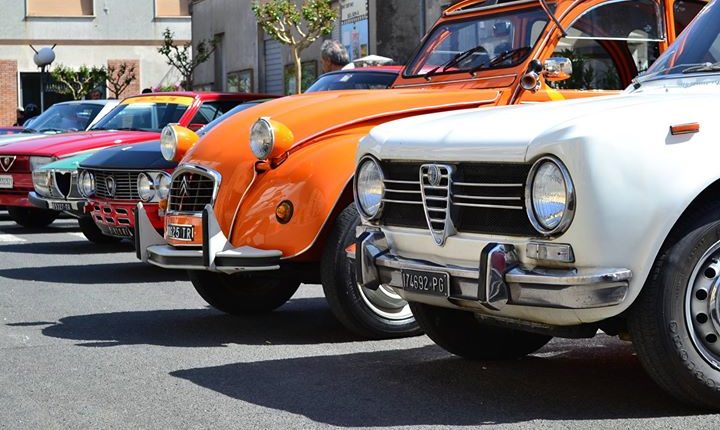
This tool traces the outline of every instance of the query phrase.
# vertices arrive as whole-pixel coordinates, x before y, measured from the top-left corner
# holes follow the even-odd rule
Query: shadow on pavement
[[[134,252],[134,247],[131,241],[108,244],[98,244],[92,243],[86,240],[79,240],[75,241],[47,242],[27,242],[11,244],[3,244],[0,248],[0,252],[28,254],[45,254],[52,255],[67,254],[72,255],[95,254],[113,253],[122,252]]]
[[[0,225],[0,232],[6,234],[11,234],[19,236],[37,234],[51,234],[60,233],[79,232],[80,230],[77,222],[69,222],[55,223],[43,228],[29,228],[20,226],[14,223],[4,224]]]
[[[561,342],[553,342],[540,352],[548,358],[530,357],[524,360],[500,362],[472,362],[451,356],[435,346],[412,349],[231,364],[222,366],[174,371],[172,375],[236,399],[273,409],[303,415],[314,421],[331,425],[355,427],[376,426],[451,425],[474,426],[524,422],[535,420],[583,420],[660,417],[692,414],[663,392],[645,375],[629,345],[608,341],[613,346],[566,351]]]
[[[5,269],[0,270],[0,277],[17,280],[54,283],[79,284],[95,284],[99,285],[116,284],[148,284],[161,282],[184,281],[188,279],[185,271],[179,270],[166,270],[139,262],[124,263],[111,263],[70,266],[51,266]]]
[[[292,300],[274,312],[268,314],[243,317],[231,316],[212,309],[186,309],[108,313],[66,317],[42,330],[44,336],[82,341],[81,346],[102,347],[124,345],[148,345],[178,347],[219,347],[231,344],[252,345],[279,344],[307,344],[349,342],[357,340],[340,325],[330,312],[324,298],[300,298]],[[8,326],[34,326],[36,322],[19,322]]]

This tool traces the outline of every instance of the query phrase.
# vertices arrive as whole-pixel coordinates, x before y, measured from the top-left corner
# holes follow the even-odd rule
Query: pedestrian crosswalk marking
[[[26,239],[23,238],[15,235],[9,234],[0,234],[0,243],[15,243],[26,242]]]
[[[69,233],[66,233],[74,237],[80,238],[82,239],[86,239],[86,237],[83,233],[79,232],[73,232]]]

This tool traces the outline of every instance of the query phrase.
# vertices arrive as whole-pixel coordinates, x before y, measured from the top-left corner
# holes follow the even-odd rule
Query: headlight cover
[[[56,160],[52,157],[43,157],[31,156],[29,159],[31,170],[32,171],[34,171],[43,166],[55,161]]]
[[[170,190],[172,180],[171,175],[165,172],[161,172],[156,175],[154,183],[154,187],[156,192],[159,199],[164,199],[168,198]]]
[[[382,201],[385,192],[382,169],[376,159],[368,156],[361,159],[355,177],[355,198],[360,214],[365,218],[369,220],[376,219],[380,215],[382,208]]]
[[[137,180],[137,187],[139,196],[144,202],[148,202],[152,201],[156,197],[156,193],[154,185],[154,181],[148,174],[144,173],[139,173]]]
[[[549,236],[565,232],[571,223],[574,215],[575,207],[575,194],[572,180],[567,169],[561,161],[554,157],[547,156],[540,159],[534,164],[529,174],[526,192],[526,205],[529,218],[535,229],[543,235]]]
[[[37,194],[38,194],[44,197],[50,197],[50,177],[51,173],[47,170],[40,170],[32,172],[33,186]]]
[[[161,133],[161,138],[160,143],[161,151],[163,158],[169,161],[173,161],[176,152],[177,146],[177,137],[175,131],[171,125],[166,125],[163,129]]]
[[[274,148],[275,138],[274,130],[268,118],[260,118],[252,125],[250,132],[250,146],[253,153],[259,160],[266,160]]]
[[[83,197],[87,198],[91,196],[95,193],[95,179],[93,174],[87,171],[82,171],[78,178],[78,182],[77,187],[79,192]]]

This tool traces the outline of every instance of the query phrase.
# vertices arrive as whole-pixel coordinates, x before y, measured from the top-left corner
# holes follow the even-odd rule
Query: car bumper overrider
[[[264,250],[246,246],[234,247],[230,243],[221,229],[211,206],[206,206],[199,218],[197,234],[202,236],[202,242],[200,246],[181,247],[169,245],[163,236],[159,234],[153,226],[145,208],[139,203],[135,212],[135,244],[138,259],[160,267],[174,269],[199,270],[227,273],[258,271],[270,271],[279,269],[282,252],[278,250]]]
[[[582,311],[621,305],[626,299],[632,274],[631,270],[622,268],[527,268],[522,265],[513,244],[478,242],[478,246],[482,251],[477,265],[473,267],[436,263],[419,259],[405,258],[394,253],[385,234],[379,228],[360,226],[355,246],[348,248],[348,256],[355,261],[358,283],[367,288],[376,289],[381,285],[390,286],[399,294],[408,300],[442,307],[475,310],[493,315],[506,316],[551,324],[570,324],[566,321],[546,319],[547,309],[567,310],[575,314]],[[404,288],[402,276],[404,271],[443,273],[449,276],[448,292],[444,296],[427,294]]]
[[[85,213],[85,209],[87,202],[84,200],[67,200],[48,198],[39,195],[35,192],[30,192],[28,195],[28,201],[34,206],[43,209],[61,211],[77,216],[83,215]]]

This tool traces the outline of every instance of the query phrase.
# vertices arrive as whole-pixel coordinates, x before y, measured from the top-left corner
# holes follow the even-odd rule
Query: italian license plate
[[[432,272],[409,270],[401,270],[403,289],[409,291],[429,295],[449,297],[449,274],[440,272]]]
[[[70,211],[72,210],[72,206],[70,203],[64,202],[50,202],[50,205],[51,209],[58,211]]]
[[[168,238],[181,241],[194,241],[194,226],[190,225],[185,225],[167,224],[167,234]]]
[[[0,175],[0,189],[12,189],[13,187],[13,177],[10,175]]]

